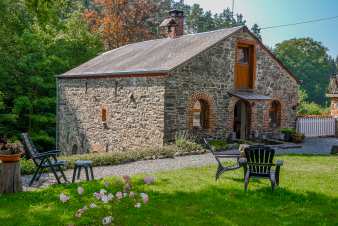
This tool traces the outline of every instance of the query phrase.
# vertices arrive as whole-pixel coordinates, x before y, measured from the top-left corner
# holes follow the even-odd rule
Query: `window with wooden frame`
[[[209,107],[207,102],[203,100],[197,100],[193,106],[192,112],[193,122],[193,127],[196,128],[200,128],[207,129],[209,125],[208,124],[209,111]]]
[[[107,121],[107,108],[106,107],[102,107],[101,110],[101,121],[104,123],[108,122]]]
[[[236,52],[235,75],[235,88],[238,89],[244,89],[242,90],[250,89],[254,89],[254,86],[256,74],[256,50],[255,46],[256,46],[255,42],[250,40],[240,40],[237,44]]]
[[[281,125],[281,105],[279,101],[275,100],[273,101],[272,101],[269,112],[270,118],[270,124],[271,128],[279,128]]]

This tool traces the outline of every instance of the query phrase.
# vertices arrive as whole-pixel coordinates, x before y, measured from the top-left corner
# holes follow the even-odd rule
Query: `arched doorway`
[[[233,130],[237,139],[244,139],[248,138],[250,133],[251,113],[251,108],[249,103],[248,102],[243,100],[239,100],[235,105],[234,112],[234,123]]]

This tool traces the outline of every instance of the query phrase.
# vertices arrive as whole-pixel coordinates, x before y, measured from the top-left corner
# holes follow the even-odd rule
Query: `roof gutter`
[[[57,75],[56,78],[59,79],[83,79],[83,78],[87,79],[108,78],[120,78],[141,77],[159,77],[168,76],[169,74],[169,70],[156,70],[152,71],[118,71],[110,73],[90,74],[91,73],[85,74],[65,74]]]

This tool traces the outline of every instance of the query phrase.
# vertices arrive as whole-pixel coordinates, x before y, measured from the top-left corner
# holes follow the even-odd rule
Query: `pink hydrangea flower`
[[[107,216],[102,219],[102,224],[105,225],[110,225],[112,223],[113,219],[113,217],[111,216]]]
[[[145,193],[140,193],[140,195],[142,199],[144,204],[148,203],[149,199],[149,196]]]
[[[153,184],[155,180],[156,179],[152,176],[147,176],[145,177],[144,178],[144,183],[148,185],[151,184]]]
[[[82,215],[87,209],[87,207],[85,206],[82,208],[77,210],[76,214],[75,212],[75,217],[80,218]]]
[[[63,193],[61,193],[59,197],[59,198],[62,203],[67,203],[65,202],[69,201],[70,197],[66,195]]]
[[[100,200],[102,195],[100,193],[96,192],[95,191],[94,196],[95,198],[99,200]]]
[[[78,194],[81,195],[84,193],[84,188],[82,187],[78,187],[77,190]]]
[[[115,196],[116,196],[117,199],[122,199],[123,197],[123,193],[121,192],[117,192]]]

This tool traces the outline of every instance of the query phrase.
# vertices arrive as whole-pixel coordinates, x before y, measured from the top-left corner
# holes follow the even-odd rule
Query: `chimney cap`
[[[174,9],[169,11],[169,15],[173,17],[184,17],[184,12],[181,10]]]

